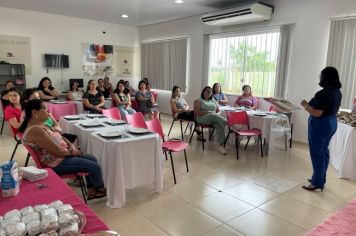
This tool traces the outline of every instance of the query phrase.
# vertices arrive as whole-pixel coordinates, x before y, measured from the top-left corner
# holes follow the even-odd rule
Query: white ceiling
[[[172,0],[0,0],[0,6],[4,7],[35,11],[95,20],[134,26],[139,26],[187,17],[233,6],[248,2],[252,2],[254,0],[186,0],[181,4],[177,4]],[[130,17],[126,19],[121,18],[121,14],[126,14]]]

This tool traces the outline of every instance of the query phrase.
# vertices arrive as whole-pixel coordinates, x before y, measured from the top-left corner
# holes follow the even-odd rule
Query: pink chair
[[[102,114],[107,117],[118,120],[122,120],[121,115],[118,109],[119,108],[114,107],[109,109],[104,109],[102,110]]]
[[[126,115],[125,117],[127,122],[134,127],[139,128],[147,128],[147,126],[145,122],[143,114],[140,112],[136,112],[138,113],[130,114]]]
[[[230,134],[231,133],[235,133],[235,141],[236,147],[237,159],[239,159],[238,150],[239,141],[239,137],[246,137],[249,139],[248,140],[245,146],[245,150],[246,150],[251,137],[254,136],[258,137],[258,139],[260,143],[261,153],[261,157],[263,157],[262,135],[261,131],[257,129],[250,129],[249,126],[248,116],[246,111],[241,111],[239,112],[227,112],[227,123],[229,130],[229,132],[227,136],[225,142],[225,146]],[[235,125],[243,125],[247,127],[247,129],[243,130],[237,130],[232,127]]]
[[[172,155],[173,152],[179,152],[183,151],[185,156],[186,168],[187,172],[189,172],[189,169],[187,160],[186,149],[188,145],[188,144],[181,140],[177,139],[173,139],[166,141],[164,139],[164,135],[162,127],[162,125],[159,119],[156,118],[145,122],[146,123],[149,130],[158,134],[159,134],[163,141],[162,147],[167,159],[167,152],[168,152],[170,156],[173,175],[174,179],[174,183],[176,184],[176,179],[174,165]]]
[[[83,197],[84,200],[87,205],[87,194],[83,177],[90,175],[87,173],[71,173],[73,174],[58,175],[63,179],[76,179],[79,181]],[[40,161],[36,153],[32,147],[28,145],[24,144],[24,146],[31,156],[35,163],[38,168],[43,169],[45,168]]]

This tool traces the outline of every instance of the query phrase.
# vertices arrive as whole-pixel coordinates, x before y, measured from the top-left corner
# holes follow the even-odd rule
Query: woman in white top
[[[182,96],[181,98],[181,89],[179,86],[175,85],[172,90],[172,94],[170,103],[171,107],[173,113],[175,118],[179,119],[184,120],[194,121],[194,111],[190,110],[190,108],[188,104]]]
[[[67,100],[74,101],[82,100],[83,92],[83,91],[78,88],[78,83],[74,81],[73,80],[70,84],[70,87],[68,91],[67,92]]]

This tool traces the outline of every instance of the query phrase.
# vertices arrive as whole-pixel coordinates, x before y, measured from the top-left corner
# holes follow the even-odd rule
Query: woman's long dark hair
[[[120,94],[119,85],[120,84],[122,84],[124,87],[123,93],[126,95],[129,93],[129,89],[127,88],[126,87],[126,82],[123,80],[119,80],[117,84],[116,89],[114,91],[115,93]]]
[[[69,90],[72,91],[73,91],[73,85],[75,84],[79,84],[75,81],[73,81],[70,83],[70,87]],[[77,85],[76,91],[79,91],[79,87]]]
[[[36,88],[29,88],[25,90],[24,90],[21,95],[20,102],[22,111],[23,110],[25,110],[25,106],[26,104],[29,100],[32,94],[38,91]]]
[[[204,87],[201,93],[201,98],[204,99],[205,99],[204,96],[205,91],[208,89],[212,90],[213,89],[209,86],[205,86],[207,87]],[[213,97],[212,93],[211,96],[210,95],[209,99],[210,101]]]
[[[29,120],[32,118],[32,111],[35,110],[39,111],[42,107],[42,101],[38,99],[34,99],[32,100],[31,100],[26,103],[25,112],[25,116],[23,121],[19,129],[19,130],[22,134],[26,129],[28,125]]]
[[[324,88],[334,88],[339,89],[343,86],[342,85],[339,79],[339,74],[336,68],[332,67],[325,67],[321,72],[319,85]]]
[[[20,97],[20,95],[19,91],[15,88],[11,88],[8,90],[8,94],[11,92],[16,92]],[[9,105],[13,107],[15,106],[9,101]]]
[[[50,86],[48,88],[51,90],[55,89],[54,88],[52,85],[52,83],[49,77],[43,77],[39,83],[38,88],[38,90],[44,91],[44,89],[43,82],[47,80],[50,82]]]
[[[89,86],[92,81],[96,82],[94,81],[96,80],[89,80],[87,86],[87,91],[89,91],[90,87],[91,86]]]
[[[174,98],[174,94],[175,92],[178,88],[181,89],[180,86],[176,85],[175,85],[172,90],[172,93],[171,98]],[[177,96],[180,97],[180,95]]]
[[[138,85],[138,90],[140,90],[140,86],[142,83],[145,84],[145,85],[147,89],[147,85],[145,81],[141,80]]]

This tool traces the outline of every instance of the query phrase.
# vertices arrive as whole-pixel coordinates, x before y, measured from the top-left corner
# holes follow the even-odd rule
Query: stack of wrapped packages
[[[34,206],[30,206],[20,209],[14,209],[4,214],[4,216],[0,216],[0,236],[16,236],[31,235],[50,236],[54,235],[67,236],[78,235],[85,224],[81,219],[79,214],[68,204],[64,204],[58,200],[46,205],[47,204],[42,204]]]
[[[48,174],[47,170],[43,169],[40,169],[36,167],[32,166],[27,166],[29,167],[22,167],[21,169],[23,172],[23,177],[28,180],[32,182],[42,179],[46,178],[48,175]]]

